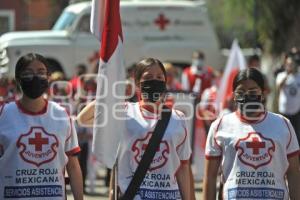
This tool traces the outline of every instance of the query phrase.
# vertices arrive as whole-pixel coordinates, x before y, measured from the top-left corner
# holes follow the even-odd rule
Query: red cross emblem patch
[[[149,171],[152,171],[160,168],[164,166],[168,160],[168,156],[170,152],[168,143],[164,140],[162,140],[158,149],[157,150],[152,162],[149,168]],[[142,156],[144,153],[151,137],[152,136],[152,132],[148,132],[145,138],[139,139],[137,139],[133,144],[131,150],[136,153],[134,159],[138,165],[141,160]]]
[[[244,138],[239,139],[235,146],[236,151],[238,151],[238,157],[240,161],[246,165],[253,167],[255,169],[257,169],[262,166],[266,165],[271,162],[273,153],[274,153],[275,149],[275,145],[272,139],[264,137],[261,133],[255,132],[251,132]]]
[[[43,127],[31,127],[28,133],[22,134],[20,136],[17,142],[17,146],[20,150],[19,154],[24,161],[32,164],[38,167],[53,160],[56,157],[58,145],[58,140],[56,136],[45,131]]]
[[[170,24],[170,20],[168,18],[167,19],[165,15],[161,13],[154,21],[155,25],[157,25],[161,31],[164,31],[169,24]]]

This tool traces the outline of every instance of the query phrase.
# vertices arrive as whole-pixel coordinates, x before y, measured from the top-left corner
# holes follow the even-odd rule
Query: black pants
[[[78,156],[80,166],[81,168],[83,180],[83,183],[84,189],[86,185],[85,182],[87,174],[87,167],[88,155],[88,151],[89,145],[88,147],[88,142],[82,142],[84,143],[80,143],[79,145],[81,149],[81,152],[79,154],[79,158]]]
[[[294,115],[284,115],[285,117],[289,119],[295,131],[299,145],[300,143],[300,111]]]

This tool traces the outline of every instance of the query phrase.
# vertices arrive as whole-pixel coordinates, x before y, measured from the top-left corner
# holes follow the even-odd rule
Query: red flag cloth
[[[120,120],[116,119],[116,109],[121,109],[124,104],[125,84],[125,70],[123,56],[123,40],[120,13],[120,0],[93,0],[92,4],[91,25],[91,32],[101,41],[99,68],[97,80],[97,88],[95,112],[93,140],[93,150],[98,160],[111,169],[115,161],[119,142],[124,128],[124,120]]]
[[[235,76],[238,72],[240,70],[246,69],[246,62],[243,54],[242,51],[239,46],[237,40],[234,40],[230,51],[229,57],[227,61],[223,76],[222,77],[219,88],[216,103],[217,109],[218,109],[220,113],[224,108],[226,108],[228,97],[229,99],[232,95],[232,86],[233,80]]]
[[[119,7],[120,1],[118,0],[106,0],[105,9],[104,23],[101,41],[101,48],[100,55],[101,59],[105,62],[109,62],[108,61],[114,52],[117,47],[119,40],[119,36],[123,43],[122,26],[121,27],[120,9],[120,5]]]

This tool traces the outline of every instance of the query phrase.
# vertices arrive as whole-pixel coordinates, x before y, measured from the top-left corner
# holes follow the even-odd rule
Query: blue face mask
[[[148,80],[141,82],[141,91],[143,98],[148,100],[153,103],[157,102],[160,98],[162,95],[162,94],[166,92],[166,85],[165,81],[157,80],[153,79],[155,80]]]

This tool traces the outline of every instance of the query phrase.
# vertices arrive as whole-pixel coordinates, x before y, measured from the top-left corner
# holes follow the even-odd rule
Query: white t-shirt
[[[182,162],[187,162],[191,155],[191,150],[188,131],[186,127],[183,113],[173,110],[168,126],[160,144],[160,146],[140,187],[138,195],[136,195],[135,200],[147,200],[153,199],[158,200],[162,199],[175,200],[181,199],[180,193],[176,179],[176,173]],[[128,186],[145,150],[157,122],[158,116],[150,112],[140,108],[139,103],[128,103],[127,108],[127,112],[126,129],[124,133],[124,137],[121,142],[118,160],[118,183],[122,193],[124,193]]]
[[[287,72],[282,72],[280,73],[279,73],[276,79],[276,84],[277,86],[282,83],[282,82],[287,76],[287,79],[283,87],[279,92],[279,112],[280,112],[287,115],[293,115],[300,111],[300,73],[294,74],[289,74],[288,76]]]
[[[221,169],[224,180],[223,198],[227,200],[238,199],[248,200],[259,199],[272,199],[285,200],[289,199],[288,191],[285,179],[286,172],[288,168],[288,156],[295,156],[299,154],[299,147],[295,133],[292,126],[289,121],[280,115],[269,112],[267,112],[262,120],[252,123],[248,123],[240,119],[237,113],[230,113],[215,121],[211,126],[207,140],[206,149],[206,159],[221,158]]]
[[[42,200],[50,199],[53,200],[65,200],[65,190],[64,173],[65,167],[68,161],[68,155],[72,155],[80,151],[74,126],[72,121],[65,110],[60,106],[53,102],[47,101],[45,108],[39,113],[32,113],[25,111],[18,102],[12,102],[1,107],[0,122],[0,199],[19,199]]]

